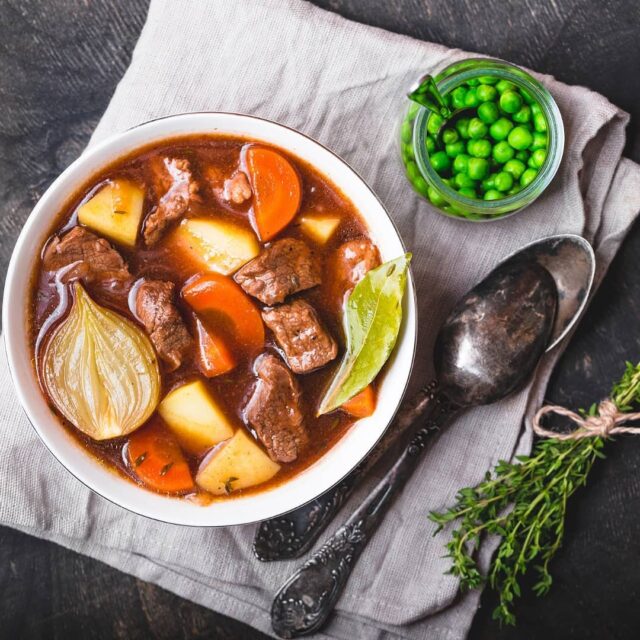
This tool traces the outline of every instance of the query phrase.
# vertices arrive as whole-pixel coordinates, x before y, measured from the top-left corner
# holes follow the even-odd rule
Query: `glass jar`
[[[406,174],[414,190],[441,213],[448,216],[471,221],[489,221],[503,218],[522,210],[542,194],[556,173],[562,158],[564,145],[564,129],[560,112],[553,98],[546,88],[522,69],[500,60],[472,58],[448,66],[434,78],[437,88],[454,112],[451,122],[456,122],[454,96],[451,92],[463,85],[479,86],[481,77],[493,84],[503,81],[513,83],[529,105],[535,120],[540,112],[545,119],[525,123],[521,126],[534,133],[546,129],[546,155],[540,166],[536,166],[537,174],[528,183],[515,173],[511,175],[512,186],[503,193],[493,189],[484,192],[484,200],[471,188],[464,188],[466,179],[471,185],[472,180],[447,174],[449,170],[442,167],[448,161],[442,154],[436,159],[441,161],[437,171],[430,159],[440,148],[434,148],[434,139],[437,147],[443,146],[439,135],[434,137],[439,116],[417,103],[410,101],[401,123],[400,134],[401,155]],[[486,147],[481,147],[482,155],[495,172],[502,169],[495,158],[495,146],[491,151],[493,157],[485,157]],[[534,155],[528,151],[520,157],[532,167],[532,158],[524,159],[527,154]],[[501,150],[510,153],[516,150],[502,146]],[[468,149],[469,140],[462,140]]]

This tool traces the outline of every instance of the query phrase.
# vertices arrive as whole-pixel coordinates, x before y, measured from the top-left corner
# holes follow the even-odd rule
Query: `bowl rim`
[[[32,234],[49,230],[60,207],[53,207],[48,203],[63,190],[63,202],[68,201],[75,191],[65,188],[65,183],[73,176],[75,188],[89,181],[101,170],[121,157],[158,142],[207,133],[196,128],[192,131],[154,135],[143,141],[100,162],[100,168],[88,170],[89,161],[103,154],[112,146],[124,140],[133,132],[137,133],[163,122],[171,123],[195,117],[213,118],[221,117],[235,119],[242,128],[242,122],[251,121],[268,128],[282,129],[316,147],[319,152],[329,154],[341,169],[346,171],[345,180],[354,181],[364,188],[377,204],[378,211],[392,227],[399,245],[406,253],[406,247],[396,224],[375,192],[352,166],[339,155],[312,137],[284,124],[249,114],[217,111],[196,111],[163,116],[146,121],[111,135],[91,146],[58,175],[41,196],[27,218],[12,252],[6,276],[2,313],[3,339],[11,379],[20,404],[33,429],[56,460],[74,477],[96,494],[127,511],[160,522],[192,527],[218,527],[250,524],[283,515],[312,501],[341,482],[370,452],[378,443],[397,414],[408,387],[415,360],[418,334],[416,289],[411,266],[408,273],[401,330],[391,358],[395,358],[402,344],[411,339],[410,354],[401,390],[395,393],[394,407],[384,425],[378,426],[378,434],[362,455],[354,456],[346,467],[327,485],[312,491],[310,496],[298,503],[269,513],[234,519],[228,522],[207,522],[205,518],[198,518],[195,522],[172,516],[170,506],[184,502],[177,496],[166,496],[149,490],[119,475],[101,463],[81,447],[61,425],[57,416],[49,409],[50,418],[69,441],[69,448],[80,452],[82,457],[104,468],[115,481],[124,482],[129,491],[162,498],[165,502],[166,515],[157,513],[157,509],[136,508],[129,501],[126,505],[109,490],[89,479],[49,437],[46,428],[40,425],[32,403],[45,401],[32,365],[27,343],[20,345],[16,314],[10,312],[10,301],[17,294],[24,308],[28,302],[24,289],[17,291],[16,276],[19,260],[26,260],[29,265],[30,276],[33,271],[33,255],[23,259],[24,253],[31,250],[27,243]],[[19,374],[20,355],[28,361],[28,373],[38,386],[39,398],[30,398]],[[274,491],[298,478],[324,458],[326,454],[294,477],[272,488],[228,501],[235,503],[251,498],[267,497]],[[325,175],[311,160],[281,143],[269,141],[265,135],[264,143],[280,148],[309,164]],[[226,133],[260,142],[261,136],[212,127],[208,134]],[[200,512],[214,511],[216,506],[227,502],[223,501],[204,506],[195,505]],[[356,206],[366,225],[373,213]],[[350,433],[351,429],[332,446],[327,455]],[[335,179],[326,176],[333,184]]]

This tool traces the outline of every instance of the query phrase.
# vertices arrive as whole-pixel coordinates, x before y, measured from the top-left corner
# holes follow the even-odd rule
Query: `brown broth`
[[[108,179],[124,177],[146,186],[145,216],[153,206],[149,162],[155,157],[185,157],[191,160],[195,176],[201,184],[202,203],[192,206],[187,216],[228,218],[250,229],[250,202],[241,206],[225,203],[209,186],[207,178],[217,180],[227,178],[238,168],[242,150],[251,140],[226,136],[201,135],[166,140],[123,157],[94,176],[75,193],[52,226],[51,236],[62,233],[77,224],[77,209]],[[341,347],[337,360],[313,373],[296,376],[302,390],[306,428],[310,438],[310,446],[295,462],[284,464],[274,478],[262,485],[233,492],[231,496],[215,497],[201,490],[191,497],[207,502],[259,491],[286,481],[313,463],[330,449],[356,420],[344,412],[338,411],[316,418],[313,411],[344,350],[344,338],[339,315],[329,287],[322,285],[295,295],[310,302]],[[277,238],[300,237],[312,246],[323,260],[344,241],[368,235],[366,227],[354,206],[331,182],[308,164],[279,149],[293,163],[302,179],[302,199],[300,212],[329,212],[339,214],[342,219],[340,226],[326,245],[317,245],[298,228],[295,219]],[[238,428],[249,428],[243,419],[242,410],[253,388],[255,377],[251,369],[253,362],[245,353],[236,368],[226,374],[209,379],[202,377],[195,362],[186,362],[176,372],[167,372],[161,363],[163,394],[195,377],[204,380],[219,402],[223,398],[228,415]],[[169,231],[155,247],[148,249],[139,241],[135,249],[116,247],[126,261],[133,276],[155,278],[174,282],[178,292],[189,278],[203,270],[177,251]],[[45,335],[40,335],[47,321],[57,309],[61,299],[52,274],[41,270],[41,258],[34,269],[30,299],[30,333],[34,365],[37,372],[38,340],[45,342],[52,330],[69,309],[63,309],[53,324],[49,321]],[[126,478],[141,484],[123,455],[127,437],[101,442],[92,440],[60,416],[61,422],[77,442],[104,464]],[[137,322],[129,308],[126,296],[109,294],[98,285],[85,287],[97,302]],[[194,313],[178,295],[176,302],[193,335]],[[202,458],[186,454],[194,477]],[[267,328],[266,350],[279,350]],[[252,298],[260,309],[265,305]]]

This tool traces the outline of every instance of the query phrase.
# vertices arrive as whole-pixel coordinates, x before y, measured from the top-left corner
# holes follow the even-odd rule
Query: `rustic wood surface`
[[[127,65],[145,16],[147,0],[0,0],[0,270],[4,273],[17,234],[34,203],[54,177],[80,154]],[[564,82],[588,85],[633,114],[626,154],[640,162],[640,4],[633,0],[316,0],[317,4],[352,19],[432,41],[498,56],[553,74]],[[486,591],[470,636],[472,640],[560,638],[591,639],[634,639],[640,637],[640,475],[640,438],[621,438],[607,447],[607,459],[597,464],[588,486],[572,500],[565,544],[553,566],[555,581],[551,595],[542,600],[526,594],[517,608],[518,629],[499,629],[490,619],[495,598]],[[0,528],[0,638],[167,639],[179,638],[256,639],[265,637],[239,622],[226,618],[87,558],[8,529]],[[636,256],[640,254],[640,229],[635,226],[555,374],[548,398],[576,407],[606,394],[624,359],[640,360],[639,306],[640,282]]]

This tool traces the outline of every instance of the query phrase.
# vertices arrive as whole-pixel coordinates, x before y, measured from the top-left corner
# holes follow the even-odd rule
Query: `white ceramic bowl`
[[[56,216],[76,189],[111,162],[148,143],[180,135],[217,132],[242,135],[281,147],[310,163],[342,190],[355,205],[366,222],[384,260],[395,258],[406,251],[397,230],[376,195],[344,161],[315,141],[287,127],[251,116],[222,113],[191,113],[155,120],[114,136],[88,150],[56,179],[34,208],[19,237],[10,262],[5,286],[3,318],[5,346],[16,391],[29,419],[43,441],[58,460],[75,476],[98,494],[127,509],[148,517],[177,524],[199,526],[224,526],[260,521],[291,510],[317,497],[339,481],[363,459],[381,437],[397,410],[407,385],[413,362],[416,337],[416,307],[414,286],[410,275],[405,298],[403,327],[379,392],[376,412],[371,416],[356,423],[337,444],[311,466],[285,483],[265,491],[203,506],[153,493],[122,478],[99,463],[72,439],[49,408],[41,392],[32,366],[27,334],[28,296],[30,276],[39,252]]]

